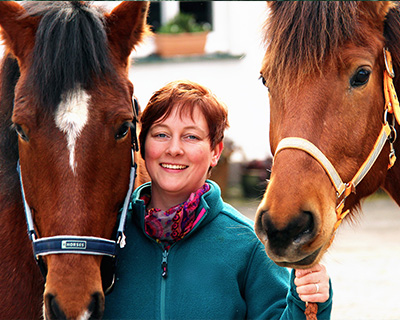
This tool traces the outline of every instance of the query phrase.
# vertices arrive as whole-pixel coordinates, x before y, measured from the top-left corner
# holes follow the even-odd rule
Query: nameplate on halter
[[[86,250],[87,246],[87,242],[82,240],[63,240],[61,243],[61,249],[67,249],[65,250],[73,249],[77,249]]]

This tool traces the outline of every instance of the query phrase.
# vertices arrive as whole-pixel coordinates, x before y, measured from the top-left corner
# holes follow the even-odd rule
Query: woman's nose
[[[182,143],[181,139],[177,138],[172,138],[168,146],[167,151],[170,155],[175,156],[183,154],[183,150]]]

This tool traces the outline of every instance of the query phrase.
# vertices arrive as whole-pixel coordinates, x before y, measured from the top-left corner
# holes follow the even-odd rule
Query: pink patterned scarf
[[[164,244],[167,250],[172,243],[176,242],[182,239],[186,234],[192,230],[195,225],[196,217],[196,210],[200,202],[201,196],[209,190],[210,186],[206,183],[198,190],[192,193],[186,201],[167,210],[166,212],[156,208],[147,209],[147,213],[145,217],[145,232],[151,237]],[[149,203],[150,199],[149,195],[145,195],[140,198],[144,200],[146,205]]]

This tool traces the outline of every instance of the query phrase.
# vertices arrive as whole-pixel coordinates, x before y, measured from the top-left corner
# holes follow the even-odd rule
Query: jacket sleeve
[[[305,308],[305,304],[299,297],[296,291],[296,287],[294,283],[295,275],[294,269],[292,270],[290,280],[290,290],[287,297],[288,303],[288,307],[290,310],[290,314],[295,314],[294,319],[297,319],[296,316],[300,309],[304,313]],[[329,281],[330,289],[329,298],[326,302],[322,303],[318,303],[318,311],[317,316],[318,320],[329,320],[331,316],[332,304],[332,298],[333,294],[331,281]]]
[[[297,320],[306,319],[304,313],[305,307],[305,303],[299,299],[294,283],[294,270],[291,275],[287,269],[278,266],[266,255],[264,247],[259,241],[254,249],[252,257],[249,262],[245,284],[245,288],[244,297],[246,301],[247,309],[247,319],[252,319],[263,320],[268,319]],[[318,320],[330,319],[330,315],[332,304],[332,293],[329,300],[322,304],[318,304]]]

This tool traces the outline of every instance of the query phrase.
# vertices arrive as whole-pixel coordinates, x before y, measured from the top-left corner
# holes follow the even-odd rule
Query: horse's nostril
[[[92,294],[92,299],[90,304],[89,305],[88,309],[91,314],[91,315],[90,319],[94,319],[93,320],[97,319],[101,319],[102,315],[103,317],[104,307],[104,295],[99,292]]]
[[[283,228],[277,228],[272,218],[268,212],[264,212],[262,222],[264,228],[267,234],[270,247],[278,254],[290,247],[294,245],[299,246],[304,244],[312,240],[314,236],[315,230],[314,231],[315,225],[313,215],[310,211],[303,211],[294,218]]]
[[[260,238],[260,235],[265,235],[265,233],[267,230],[267,228],[264,222],[264,215],[268,213],[267,212],[266,210],[262,210],[258,212],[257,212],[255,224],[255,230]],[[261,239],[264,240],[268,240],[266,239]]]
[[[47,294],[45,298],[46,312],[46,319],[49,320],[66,320],[66,316],[60,308],[55,296],[51,294]]]
[[[312,213],[308,211],[303,211],[299,219],[299,228],[298,235],[294,237],[293,243],[298,244],[302,244],[310,240],[311,240],[313,234],[314,226],[314,221]]]

